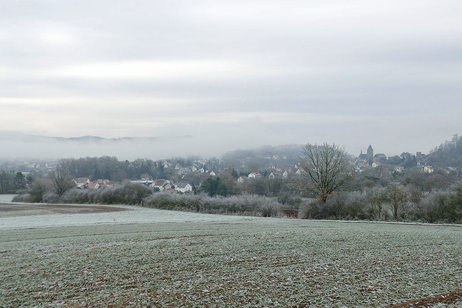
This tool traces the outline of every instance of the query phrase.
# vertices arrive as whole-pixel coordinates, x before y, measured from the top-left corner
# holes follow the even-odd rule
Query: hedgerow
[[[141,204],[145,198],[152,194],[152,190],[150,188],[143,185],[129,182],[127,182],[119,186],[111,187],[104,187],[100,189],[78,189],[76,188],[69,190],[60,196],[52,191],[45,192],[41,198],[41,201],[45,203],[63,203],[86,204],[123,204],[132,205]],[[18,202],[34,202],[33,195],[27,194],[14,197],[13,201]]]
[[[253,216],[272,217],[283,216],[284,209],[298,210],[300,218],[321,219],[378,220],[394,220],[409,221],[462,223],[462,186],[455,186],[448,190],[433,191],[425,195],[420,195],[416,199],[412,191],[406,190],[402,187],[387,190],[384,188],[380,190],[344,192],[333,196],[325,202],[315,200],[310,202],[304,201],[300,198],[294,198],[292,203],[283,198],[279,199],[256,195],[215,196],[211,197],[205,194],[192,195],[174,194],[166,192],[154,193],[152,189],[140,184],[127,182],[119,186],[96,189],[72,189],[60,196],[51,190],[46,191],[40,190],[40,194],[33,194],[33,189],[27,194],[15,196],[13,201],[22,202],[68,203],[81,204],[116,204],[139,205],[146,207],[162,209],[219,214],[249,215]],[[400,190],[399,202],[395,202],[396,190]]]
[[[177,210],[218,214],[234,214],[269,217],[275,217],[280,215],[280,211],[284,206],[275,199],[254,195],[246,195],[226,197],[219,196],[211,197],[204,195],[182,195],[166,193],[156,193],[143,200],[143,206],[153,208],[172,210]]]

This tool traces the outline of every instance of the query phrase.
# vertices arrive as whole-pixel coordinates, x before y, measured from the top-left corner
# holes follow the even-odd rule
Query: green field
[[[160,307],[288,307],[378,307],[460,289],[462,281],[462,226],[454,226],[380,223],[315,221],[288,219],[257,219],[250,220],[115,224],[8,229],[0,229],[0,307],[7,307],[69,307],[145,306]],[[40,215],[23,219],[40,219]]]

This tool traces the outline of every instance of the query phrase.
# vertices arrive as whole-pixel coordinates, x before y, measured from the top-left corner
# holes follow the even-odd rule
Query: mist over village
[[[275,208],[265,215],[275,216],[290,210],[293,216],[304,218],[314,218],[426,220],[432,222],[445,220],[454,222],[460,220],[456,204],[450,212],[444,213],[440,207],[446,204],[434,204],[433,198],[441,198],[440,193],[447,195],[448,191],[456,191],[461,175],[462,159],[459,155],[461,138],[456,133],[451,139],[434,148],[429,154],[403,152],[398,155],[388,156],[382,153],[375,153],[371,144],[357,155],[351,155],[341,146],[327,143],[319,144],[268,146],[227,152],[219,157],[204,158],[199,156],[174,157],[158,160],[143,158],[131,160],[120,160],[114,156],[87,157],[46,160],[4,159],[1,163],[0,193],[19,193],[16,201],[39,202],[89,203],[94,198],[97,203],[105,203],[100,195],[110,187],[115,195],[117,189],[127,189],[127,185],[143,186],[147,195],[161,192],[188,196],[195,195],[227,197],[253,195],[269,198],[276,203]],[[122,146],[135,142],[143,144],[157,141],[149,139],[105,139],[98,137],[56,138],[54,142],[88,146],[89,143]],[[33,135],[27,139],[22,135],[24,143],[51,141]],[[122,203],[142,203],[145,195],[138,195],[136,200],[126,201],[118,200]],[[321,203],[313,208],[313,200],[320,199]],[[254,215],[264,215],[257,210]]]
[[[400,307],[462,307],[462,147],[461,124],[462,104],[462,2],[455,0],[438,1],[294,0],[214,1],[26,0],[1,2],[0,15],[0,307]]]

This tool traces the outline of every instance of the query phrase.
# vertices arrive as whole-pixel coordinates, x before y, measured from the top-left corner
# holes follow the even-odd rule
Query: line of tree
[[[329,218],[370,219],[419,220],[431,222],[462,222],[462,186],[460,177],[458,173],[451,173],[444,169],[434,173],[424,173],[421,169],[411,168],[402,173],[400,172],[391,173],[390,169],[382,165],[378,168],[371,168],[367,173],[355,174],[345,151],[336,145],[309,145],[304,146],[303,155],[300,160],[300,165],[306,172],[305,188],[316,195],[319,201],[310,204],[305,213],[305,217],[318,218]],[[387,211],[384,207],[384,203],[388,205]]]
[[[122,181],[126,179],[139,179],[142,174],[147,174],[156,178],[164,178],[165,176],[162,164],[148,159],[138,159],[131,162],[127,160],[123,161],[118,160],[116,157],[102,156],[104,157],[90,157],[75,159],[63,159],[59,161],[60,166],[66,170],[72,177],[88,177],[94,180],[101,179],[107,179],[113,181]]]
[[[285,206],[304,211],[304,217],[318,218],[381,219],[404,219],[428,221],[446,221],[457,222],[462,221],[462,190],[460,173],[437,168],[433,173],[426,173],[419,167],[410,167],[402,171],[391,165],[382,164],[375,168],[370,168],[360,172],[355,172],[350,158],[342,147],[325,143],[320,145],[307,144],[300,150],[301,155],[296,163],[302,172],[297,175],[293,173],[286,178],[276,178],[262,177],[238,182],[237,178],[244,173],[234,168],[231,164],[216,177],[201,173],[191,173],[182,180],[190,182],[191,177],[200,177],[197,183],[202,183],[197,192],[213,197],[218,196],[257,195],[272,197]],[[108,173],[108,179],[114,179],[112,173],[126,176],[129,171],[136,177],[137,172],[167,177],[167,172],[175,172],[174,168],[164,168],[162,163],[145,160],[137,160],[133,162],[119,161],[115,158],[104,157],[100,158],[71,159],[59,161],[58,168],[50,175],[54,193],[59,198],[68,194],[71,177],[88,176],[88,172],[93,172],[92,179],[98,179],[101,172]],[[2,189],[7,191],[11,187],[23,187],[25,179],[19,174],[1,173]],[[39,202],[43,200],[46,190],[42,183],[36,182],[29,190],[30,199]],[[458,153],[460,138],[455,135],[454,142],[438,150],[442,153]],[[177,162],[185,165],[191,162],[177,158]],[[211,161],[211,166],[221,162]]]
[[[462,135],[460,138],[456,133],[450,141],[446,141],[433,149],[427,157],[426,159],[429,164],[435,167],[442,167],[440,168],[453,167],[462,169]]]
[[[0,194],[9,193],[15,193],[21,190],[27,189],[27,185],[32,184],[33,178],[30,176],[25,176],[22,172],[18,172],[14,173],[15,172],[0,171]]]

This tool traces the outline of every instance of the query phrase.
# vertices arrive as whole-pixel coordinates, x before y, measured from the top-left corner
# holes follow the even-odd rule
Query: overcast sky
[[[131,136],[172,138],[171,154],[165,149],[167,156],[194,154],[206,156],[216,155],[232,149],[295,143],[338,143],[352,154],[357,154],[371,143],[376,153],[399,154],[404,151],[428,153],[430,149],[462,131],[462,0],[393,0],[381,1],[359,0],[316,0],[174,1],[88,1],[0,0],[0,130],[48,136],[74,137],[92,135],[110,138]],[[181,136],[187,136],[187,142],[173,146]]]

